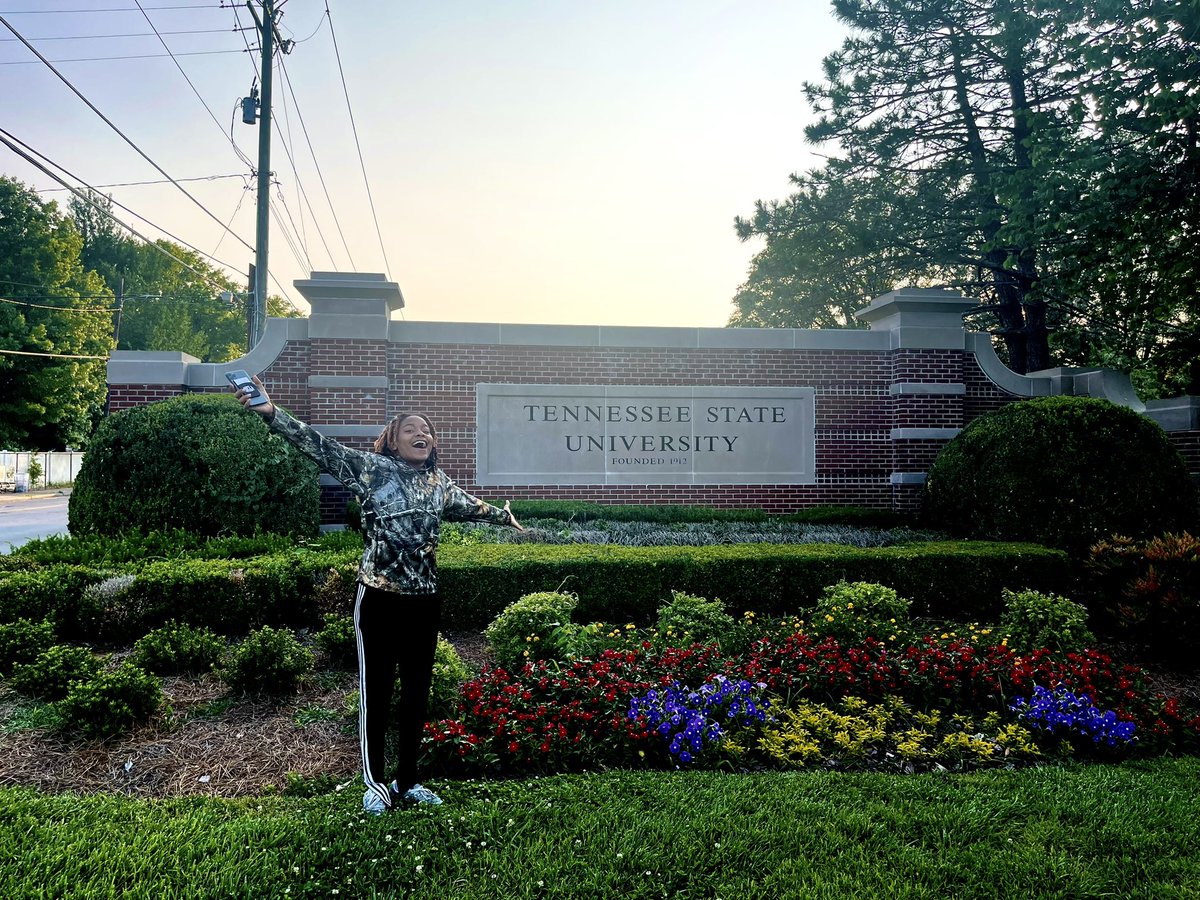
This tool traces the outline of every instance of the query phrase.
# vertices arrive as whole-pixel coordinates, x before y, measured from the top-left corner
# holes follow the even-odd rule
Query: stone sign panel
[[[815,484],[815,389],[810,387],[716,387],[512,384],[477,384],[476,482],[480,485],[587,484]]]

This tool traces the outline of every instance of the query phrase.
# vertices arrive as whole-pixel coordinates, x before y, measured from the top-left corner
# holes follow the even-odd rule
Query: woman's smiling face
[[[416,466],[425,465],[436,443],[431,426],[424,418],[418,415],[408,415],[400,422],[399,439],[399,446],[395,448],[397,455],[406,462]]]

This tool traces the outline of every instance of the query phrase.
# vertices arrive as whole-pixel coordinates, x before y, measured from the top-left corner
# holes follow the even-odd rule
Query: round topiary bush
[[[923,499],[923,514],[928,524],[961,536],[984,539],[1025,540],[1079,552],[1112,533],[1138,538],[1194,526],[1197,518],[1197,494],[1180,455],[1160,426],[1141,414],[1104,400],[1079,397],[1050,397],[1014,403],[977,418],[942,450],[928,473]]]
[[[280,437],[271,434],[259,416],[244,410],[234,398],[224,395],[187,395],[118,412],[103,420],[92,437],[69,499],[68,524],[73,535],[152,531],[179,528],[205,535],[252,534],[257,530],[315,536],[319,522],[319,490],[316,466]]]

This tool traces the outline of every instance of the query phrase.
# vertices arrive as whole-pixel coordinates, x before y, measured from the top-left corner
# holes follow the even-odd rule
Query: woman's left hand
[[[515,529],[522,532],[526,530],[518,521],[512,512],[510,506],[510,502],[506,501],[503,508],[510,516],[511,524]]]

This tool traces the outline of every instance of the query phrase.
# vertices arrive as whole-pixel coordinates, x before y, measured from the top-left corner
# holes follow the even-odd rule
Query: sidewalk
[[[60,496],[69,496],[71,492],[71,487],[54,488],[43,488],[25,492],[16,492],[9,490],[0,491],[0,506],[23,502],[29,500]]]

